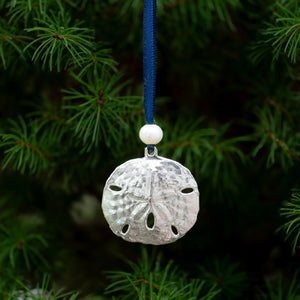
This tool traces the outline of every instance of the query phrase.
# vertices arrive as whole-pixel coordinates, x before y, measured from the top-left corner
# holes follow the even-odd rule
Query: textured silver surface
[[[157,152],[152,156],[148,155],[147,150],[144,158],[133,159],[128,161],[116,168],[107,181],[103,192],[102,207],[105,217],[108,222],[111,229],[115,234],[130,242],[138,242],[157,245],[171,243],[182,237],[195,223],[199,209],[199,193],[196,182],[188,169],[177,162],[172,160],[157,156]],[[150,223],[150,213],[154,219],[154,224]]]

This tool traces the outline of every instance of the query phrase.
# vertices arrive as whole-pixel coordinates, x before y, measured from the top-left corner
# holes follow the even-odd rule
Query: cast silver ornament
[[[188,230],[193,226],[196,221],[199,208],[199,193],[196,181],[189,170],[176,161],[158,156],[156,148],[154,154],[150,155],[145,148],[145,157],[130,160],[116,168],[107,181],[103,192],[102,207],[105,217],[111,229],[114,233],[127,241],[134,242],[157,245],[170,243],[175,241],[185,235]]]

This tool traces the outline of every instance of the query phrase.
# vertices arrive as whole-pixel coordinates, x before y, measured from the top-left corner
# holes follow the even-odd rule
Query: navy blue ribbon
[[[144,0],[144,56],[143,60],[144,66],[144,104],[146,123],[149,124],[154,124],[155,106],[156,75],[156,0]]]

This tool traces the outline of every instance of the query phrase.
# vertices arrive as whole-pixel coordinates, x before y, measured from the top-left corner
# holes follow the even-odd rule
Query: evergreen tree
[[[142,32],[143,0],[80,1],[76,0],[0,0],[0,299],[83,299],[88,300],[111,299],[219,299],[300,300],[299,267],[300,209],[299,174],[300,144],[299,120],[300,116],[299,101],[300,3],[296,0],[158,0],[157,23],[157,100],[156,121],[164,130],[164,139],[158,146],[159,155],[179,161],[190,169],[198,182],[201,198],[201,209],[197,223],[189,233],[176,243],[161,247],[143,246],[127,243],[113,235],[104,219],[100,206],[102,191],[106,179],[116,166],[132,158],[142,157],[144,147],[138,138],[138,131],[144,123],[142,88]]]

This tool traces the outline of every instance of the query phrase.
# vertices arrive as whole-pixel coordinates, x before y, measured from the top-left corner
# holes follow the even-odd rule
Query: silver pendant
[[[193,226],[197,219],[197,215],[199,210],[199,193],[196,182],[190,171],[179,163],[173,160],[158,156],[156,147],[153,154],[149,154],[146,147],[144,158],[132,159],[117,167],[108,179],[103,192],[102,207],[105,217],[112,231],[117,235],[130,242],[140,242],[146,244],[160,245],[173,242],[184,236],[189,229]]]

